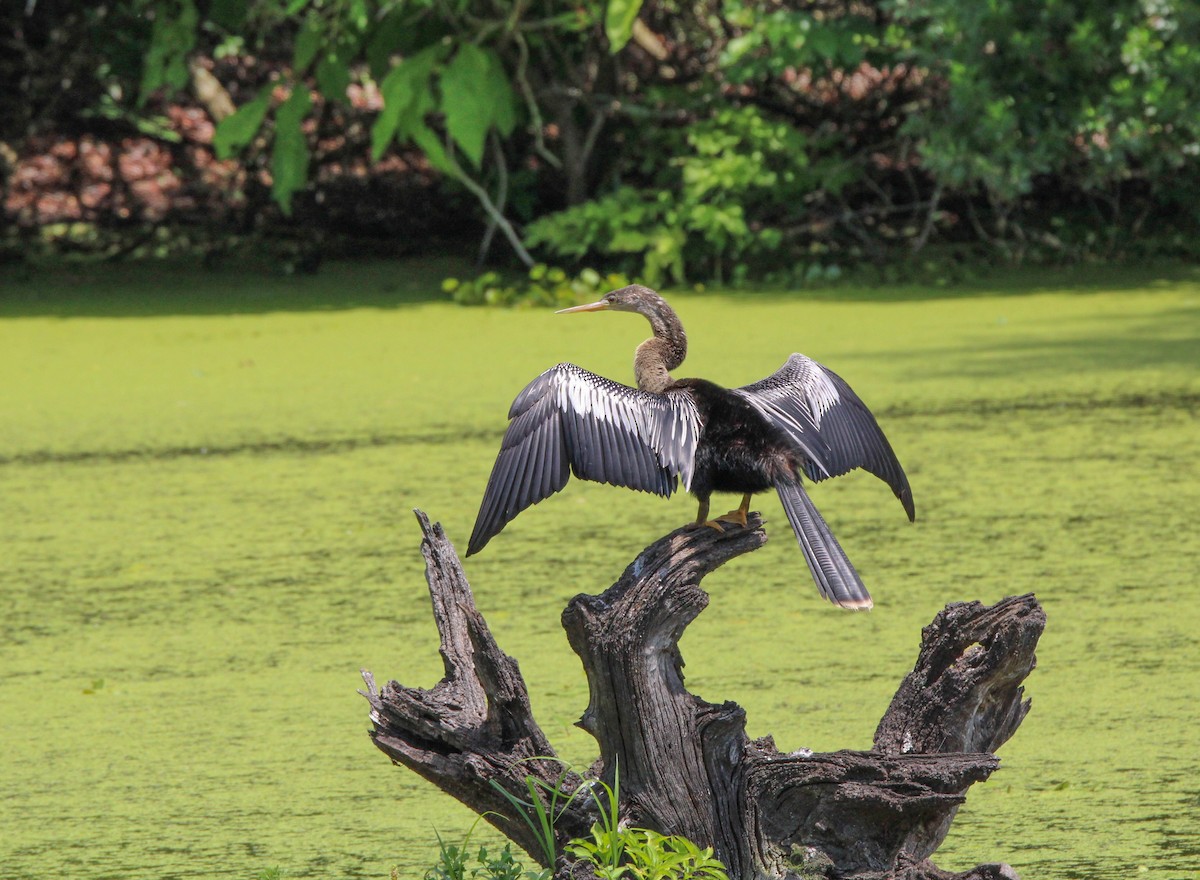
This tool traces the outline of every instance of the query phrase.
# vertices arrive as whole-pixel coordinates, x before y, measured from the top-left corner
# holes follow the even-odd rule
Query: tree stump
[[[991,753],[1012,736],[1030,708],[1021,684],[1035,666],[1035,647],[1046,622],[1034,595],[1012,596],[988,607],[977,602],[948,604],[923,631],[918,659],[877,727],[872,751],[779,753],[771,739],[748,740],[743,710],[732,701],[716,706],[687,693],[678,643],[685,628],[708,604],[699,580],[728,560],[762,546],[767,538],[757,513],[745,528],[677,530],[643,550],[615,584],[600,595],[576,595],[562,614],[563,627],[587,674],[591,698],[579,724],[596,738],[601,752],[593,771],[611,784],[619,767],[622,816],[634,824],[712,847],[734,880],[766,878],[833,878],[926,880],[1016,878],[1009,866],[989,863],[959,875],[943,872],[928,860],[945,836],[969,785],[987,778],[1000,763]],[[501,651],[476,607],[457,555],[441,528],[416,511],[446,675],[433,689],[407,688],[392,680],[380,690],[364,669],[374,743],[396,763],[409,767],[480,814],[542,864],[547,860],[533,834],[498,787],[527,798],[527,774],[571,792],[584,781],[558,764],[553,747],[532,717],[528,693],[516,662]],[[596,816],[592,798],[576,797],[555,827],[559,845],[587,833]]]

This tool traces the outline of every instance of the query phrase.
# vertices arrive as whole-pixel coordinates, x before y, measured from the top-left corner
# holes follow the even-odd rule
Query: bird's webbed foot
[[[746,493],[743,497],[742,503],[737,509],[712,519],[708,519],[709,505],[707,501],[700,502],[697,519],[694,523],[689,524],[688,528],[697,528],[701,526],[706,526],[721,532],[725,531],[723,523],[732,523],[746,528],[751,493]]]
[[[734,523],[743,527],[747,527],[747,520],[750,502],[753,493],[745,493],[738,508],[716,518],[715,522],[727,522]]]
[[[743,527],[747,527],[747,511],[743,510],[739,508],[718,517],[706,524],[724,523],[726,522],[736,524]]]

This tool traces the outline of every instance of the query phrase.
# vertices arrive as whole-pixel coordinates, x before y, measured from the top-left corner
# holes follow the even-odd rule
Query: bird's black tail
[[[841,607],[856,609],[870,609],[873,604],[871,597],[848,558],[800,482],[781,482],[774,484],[819,590],[823,596]]]

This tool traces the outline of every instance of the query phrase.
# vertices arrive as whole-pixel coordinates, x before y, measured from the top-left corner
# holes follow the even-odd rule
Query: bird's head
[[[671,310],[665,301],[655,290],[636,284],[611,291],[598,301],[557,311],[557,314],[608,310],[634,312],[651,319]]]
[[[681,365],[687,353],[687,337],[679,317],[656,291],[640,285],[631,285],[609,292],[599,301],[562,310],[558,313],[584,312],[612,310],[639,313],[649,321],[654,336],[638,347],[635,359],[635,371],[640,389],[662,392],[671,382],[669,371]]]

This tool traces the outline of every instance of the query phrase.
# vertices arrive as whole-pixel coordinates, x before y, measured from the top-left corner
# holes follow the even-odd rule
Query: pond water
[[[428,687],[442,675],[411,508],[422,507],[464,547],[514,394],[539,371],[566,359],[625,382],[647,325],[637,316],[462,309],[423,298],[429,268],[334,266],[314,279],[152,276],[130,270],[5,285],[0,322],[0,877],[250,877],[277,865],[284,878],[421,877],[436,854],[435,830],[454,840],[470,828],[473,815],[373,748],[358,669]],[[821,296],[682,294],[672,297],[690,334],[691,356],[679,373],[741,385],[767,375],[798,349],[838,370],[876,411],[913,483],[919,522],[910,526],[886,486],[861,472],[814,488],[812,493],[875,596],[873,613],[843,613],[820,600],[774,498],[756,497],[772,540],[705,580],[713,601],[682,639],[688,688],[714,703],[730,698],[747,708],[751,736],[773,734],[781,748],[865,748],[896,686],[914,661],[920,630],[946,602],[1036,591],[1050,620],[1027,689],[1034,706],[991,780],[974,788],[937,860],[946,869],[1004,860],[1034,878],[1188,878],[1200,875],[1200,738],[1196,726],[1200,665],[1200,290],[1193,276],[1139,276],[1073,288],[1064,275],[1010,289]],[[586,684],[557,620],[572,594],[604,589],[641,548],[695,515],[694,504],[579,483],[521,516],[465,567],[500,645],[520,661],[540,723],[565,759],[585,765],[595,744],[572,724],[587,704]],[[181,288],[172,302],[154,296],[164,282]]]

